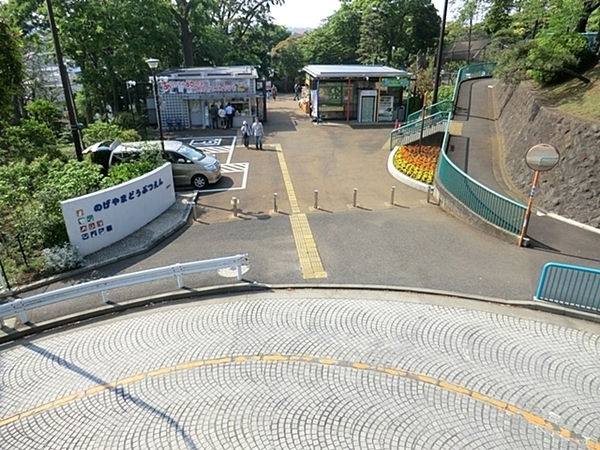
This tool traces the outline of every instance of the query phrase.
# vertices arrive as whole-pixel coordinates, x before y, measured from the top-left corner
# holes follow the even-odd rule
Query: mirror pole
[[[528,201],[527,208],[525,214],[522,228],[518,243],[518,247],[522,247],[527,231],[532,208],[533,200],[537,186],[540,172],[536,170],[534,173],[534,176],[531,190]]]

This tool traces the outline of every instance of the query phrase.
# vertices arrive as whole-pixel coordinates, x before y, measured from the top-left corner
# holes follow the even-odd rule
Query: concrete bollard
[[[315,210],[319,209],[318,198],[318,190],[314,190],[314,208]]]
[[[231,199],[231,203],[234,217],[238,217],[238,215],[239,199],[236,197],[232,197]]]
[[[274,193],[273,201],[274,203],[274,212],[278,213],[277,198],[278,194],[276,193]]]
[[[396,187],[394,186],[392,186],[391,189],[391,196],[390,203],[393,207],[395,204],[395,191]]]
[[[357,188],[354,188],[353,195],[353,207],[357,208]]]

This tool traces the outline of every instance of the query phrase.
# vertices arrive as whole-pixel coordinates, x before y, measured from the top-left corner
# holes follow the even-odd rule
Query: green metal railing
[[[436,173],[437,182],[441,183],[454,197],[473,212],[485,220],[513,234],[519,235],[526,207],[492,190],[475,180],[460,169],[450,160],[446,153],[448,145],[450,120],[448,120],[440,157]],[[467,79],[491,76],[496,63],[483,63],[462,67],[458,73],[453,100],[455,104],[461,82]]]
[[[453,105],[456,103],[460,85],[464,80],[469,79],[476,78],[491,77],[493,73],[496,63],[479,63],[462,67],[458,72],[452,101]]]
[[[408,123],[406,123],[402,126],[390,132],[390,151],[400,145],[405,137],[411,135],[419,136],[422,128],[428,129],[441,123],[449,119],[450,115],[450,111],[442,111],[429,116],[425,117],[424,121],[419,118]]]
[[[441,112],[451,111],[453,108],[453,100],[449,99],[450,100],[444,100],[437,103],[429,106],[425,108],[425,117]],[[422,109],[412,113],[408,115],[407,119],[407,123],[420,119],[423,113]]]

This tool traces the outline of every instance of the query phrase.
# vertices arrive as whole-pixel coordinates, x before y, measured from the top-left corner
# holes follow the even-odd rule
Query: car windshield
[[[200,150],[192,147],[185,144],[182,144],[180,148],[176,151],[181,155],[193,161],[200,161],[206,158],[206,154]]]

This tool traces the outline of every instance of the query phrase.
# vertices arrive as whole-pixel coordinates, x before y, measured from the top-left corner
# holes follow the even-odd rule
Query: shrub
[[[58,159],[63,157],[57,146],[57,139],[53,131],[44,124],[33,119],[25,119],[17,126],[12,126],[5,129],[2,136],[4,141],[4,146],[8,149],[0,156],[0,164],[4,165],[9,163],[23,160],[30,162],[36,158],[46,155],[51,159]]]
[[[108,177],[104,178],[101,184],[102,188],[107,188],[126,182],[143,175],[159,167],[164,163],[159,150],[145,150],[139,154],[139,159],[132,161],[119,164],[110,168]]]
[[[60,273],[80,267],[83,265],[84,260],[77,248],[68,243],[61,245],[57,245],[51,248],[47,248],[42,251],[42,253],[44,260],[44,269],[50,273]]]
[[[123,130],[117,125],[98,121],[91,124],[83,131],[83,140],[86,147],[93,145],[95,143],[103,141],[115,141]]]

